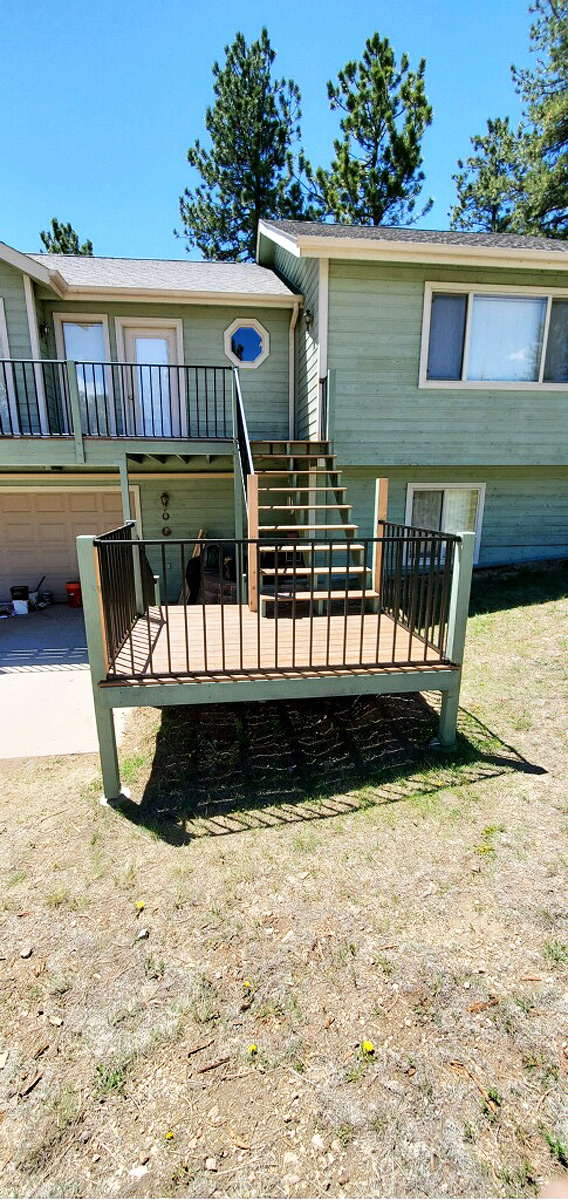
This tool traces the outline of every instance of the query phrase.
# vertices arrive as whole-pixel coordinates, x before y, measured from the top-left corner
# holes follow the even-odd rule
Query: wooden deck
[[[154,607],[135,622],[133,629],[116,658],[114,668],[107,677],[108,682],[140,684],[176,680],[188,681],[284,678],[333,675],[358,672],[381,672],[406,670],[410,672],[453,671],[452,664],[441,660],[439,652],[401,626],[384,613],[374,613],[295,618],[278,616],[278,621],[250,611],[245,605],[209,605]]]

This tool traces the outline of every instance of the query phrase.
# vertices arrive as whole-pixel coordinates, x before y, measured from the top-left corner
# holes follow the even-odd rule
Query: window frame
[[[552,304],[553,299],[568,299],[568,290],[562,288],[468,283],[464,284],[428,281],[424,285],[424,295],[418,388],[445,390],[538,391],[568,391],[568,382],[548,382],[543,379]],[[547,302],[543,331],[541,355],[538,381],[469,380],[464,377],[467,370],[474,296],[479,294],[518,298],[545,298]],[[461,380],[436,380],[427,378],[430,339],[430,332],[433,295],[440,293],[466,295],[467,301]]]
[[[87,313],[77,312],[73,313],[53,311],[53,318],[57,355],[59,359],[66,361],[67,357],[65,349],[65,345],[63,325],[67,323],[76,324],[101,324],[103,328],[103,335],[106,359],[100,361],[111,363],[111,353],[108,317],[105,313]]]
[[[439,482],[408,482],[406,492],[405,525],[412,527],[412,512],[415,491],[439,491],[454,490],[477,491],[478,497],[475,531],[474,565],[478,563],[480,555],[481,540],[486,490],[486,484],[478,482],[455,482],[451,481]]]
[[[57,357],[63,361],[68,361],[65,346],[64,324],[68,323],[77,325],[86,324],[98,324],[102,325],[105,357],[101,362],[102,367],[112,363],[108,314],[102,313],[90,313],[77,312],[73,313],[54,311],[52,315],[55,337]],[[116,415],[114,401],[114,390],[112,372],[110,370],[108,378],[108,395],[110,403],[109,422],[108,421],[109,436],[115,437],[117,433],[116,426]]]
[[[238,317],[224,330],[224,352],[229,361],[240,369],[257,369],[266,359],[270,352],[270,335],[264,326],[256,319],[249,317]],[[248,326],[254,329],[262,339],[262,352],[254,362],[245,362],[237,358],[232,352],[231,343],[234,334],[241,326]]]

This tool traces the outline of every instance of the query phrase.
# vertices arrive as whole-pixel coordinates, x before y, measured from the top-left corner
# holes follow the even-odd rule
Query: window
[[[560,385],[568,383],[568,298],[528,290],[526,294],[483,287],[467,289],[455,289],[449,285],[426,284],[422,359],[420,377],[421,385],[517,386]]]
[[[243,368],[256,368],[264,361],[269,352],[269,335],[265,328],[257,321],[252,319],[237,319],[226,329],[224,337],[225,353],[232,363]]]
[[[77,381],[84,433],[110,437],[116,433],[114,413],[111,401],[112,385],[110,370],[105,364],[110,361],[110,351],[106,318],[98,315],[64,314],[55,313],[54,318],[58,356],[77,363]]]
[[[419,484],[408,485],[405,524],[419,528],[448,533],[471,531],[476,532],[475,562],[478,562],[485,490],[485,484]]]

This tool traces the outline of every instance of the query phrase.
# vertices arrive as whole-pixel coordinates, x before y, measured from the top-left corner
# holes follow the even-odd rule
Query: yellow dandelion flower
[[[138,901],[136,906],[138,910],[139,911],[143,911],[145,906],[143,901]]]
[[[250,981],[246,980],[245,980],[243,985],[245,989],[250,989],[252,985],[251,985]]]
[[[362,1041],[361,1048],[363,1054],[370,1056],[374,1054],[374,1047],[373,1043],[369,1040]]]
[[[253,1056],[257,1053],[257,1048],[256,1044],[252,1043],[249,1047],[249,1053],[252,1057]]]
[[[174,1134],[172,1131],[168,1131],[165,1135],[165,1140],[171,1140],[174,1138]]]

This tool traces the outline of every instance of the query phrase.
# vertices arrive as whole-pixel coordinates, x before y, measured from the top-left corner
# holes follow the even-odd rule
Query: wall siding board
[[[30,359],[31,351],[27,313],[22,273],[4,262],[0,262],[0,295],[4,300],[9,343],[11,357],[15,359]]]
[[[319,304],[319,262],[314,259],[298,259],[279,246],[275,246],[273,264],[276,271],[293,290],[304,295],[305,306],[313,315],[313,324],[308,329],[302,310],[296,328],[295,351],[295,436],[301,439],[318,438],[318,399],[319,395],[318,364]]]
[[[568,557],[568,469],[556,468],[526,469],[450,466],[445,467],[405,469],[384,466],[375,468],[348,468],[343,471],[343,479],[348,489],[349,500],[353,505],[353,520],[359,522],[361,536],[373,536],[372,526],[375,479],[383,474],[389,477],[388,519],[403,523],[405,516],[408,483],[486,483],[486,488],[479,565],[484,566]]]
[[[116,303],[92,301],[85,303],[48,299],[44,293],[40,297],[45,318],[52,327],[47,349],[49,357],[57,357],[53,327],[53,313],[106,313],[108,317],[111,357],[117,359],[115,317],[142,318],[155,317],[157,325],[161,318],[182,319],[185,363],[192,365],[230,366],[224,352],[224,331],[237,316],[244,320],[255,318],[266,328],[270,336],[270,352],[268,358],[256,369],[241,369],[240,374],[243,396],[251,439],[288,437],[289,391],[289,310],[259,307],[243,308],[234,306]]]
[[[379,461],[389,466],[484,463],[496,466],[503,463],[524,464],[568,464],[568,391],[478,390],[418,388],[424,281],[568,288],[568,273],[404,265],[331,261],[330,266],[329,305],[329,366],[336,369],[334,426],[335,446],[341,463],[366,466]]]

